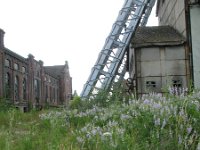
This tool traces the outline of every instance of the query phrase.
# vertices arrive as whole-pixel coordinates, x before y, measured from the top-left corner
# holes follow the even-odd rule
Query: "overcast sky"
[[[73,91],[76,89],[79,95],[90,74],[91,69],[95,63],[99,53],[103,47],[105,41],[113,25],[124,2],[124,0],[0,0],[0,28],[5,31],[5,46],[11,50],[26,58],[30,53],[34,55],[36,60],[42,60],[45,66],[54,65],[64,65],[65,61],[68,61],[70,72],[73,79]],[[152,26],[157,24],[157,20],[155,17],[155,11],[154,9],[148,24]]]

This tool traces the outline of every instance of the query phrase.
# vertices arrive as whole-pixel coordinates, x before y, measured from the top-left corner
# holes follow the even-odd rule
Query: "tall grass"
[[[144,96],[139,99],[129,98],[123,98],[116,96],[108,100],[104,99],[84,101],[77,97],[72,100],[69,109],[53,109],[38,111],[34,111],[27,113],[23,113],[17,110],[11,109],[5,112],[0,112],[0,148],[7,150],[14,150],[35,149],[39,150],[60,149],[72,150],[76,149],[99,150],[125,150],[127,149],[136,150],[195,150],[200,149],[199,141],[200,135],[200,91],[196,91],[188,95],[179,93],[177,94],[172,93],[165,96],[153,93]]]

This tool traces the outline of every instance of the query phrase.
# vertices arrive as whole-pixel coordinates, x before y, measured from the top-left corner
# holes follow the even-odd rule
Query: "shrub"
[[[0,111],[3,111],[4,112],[9,110],[13,108],[13,106],[10,102],[10,101],[5,98],[0,98]]]

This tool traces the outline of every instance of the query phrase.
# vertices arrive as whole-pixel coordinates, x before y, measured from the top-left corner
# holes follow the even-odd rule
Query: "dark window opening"
[[[11,96],[11,92],[9,91],[11,91],[10,87],[11,89],[10,82],[10,75],[11,74],[7,73],[5,75],[5,96],[6,98],[10,98]]]
[[[48,86],[46,84],[46,99],[45,97],[47,103],[48,101]]]
[[[179,87],[177,88],[182,87],[182,83],[181,80],[172,80],[172,86],[175,87]]]
[[[146,81],[146,87],[149,88],[155,88],[156,86],[156,82],[154,81]]]
[[[41,72],[37,71],[37,77],[40,77],[40,73]]]
[[[53,97],[52,92],[53,94],[52,89],[52,87],[50,87],[50,101],[51,103],[53,98],[51,97]]]
[[[18,76],[15,76],[14,89],[15,102],[16,101],[20,100],[19,99],[19,80]]]
[[[40,93],[40,91],[39,80],[35,79],[34,82],[34,89],[35,99],[37,103],[39,103]]]
[[[23,99],[26,100],[26,79],[24,77],[23,82]]]

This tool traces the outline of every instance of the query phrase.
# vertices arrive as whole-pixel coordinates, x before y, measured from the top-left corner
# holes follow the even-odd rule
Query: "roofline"
[[[12,51],[7,48],[4,47],[4,52],[8,54],[9,55],[10,55],[15,58],[19,60],[27,63],[27,58],[25,58],[22,56]]]
[[[178,41],[173,42],[171,41],[172,42],[167,42],[153,43],[149,43],[135,44],[130,47],[133,48],[142,48],[153,47],[157,47],[172,46],[177,46],[184,45],[186,41],[182,41],[178,42]]]

